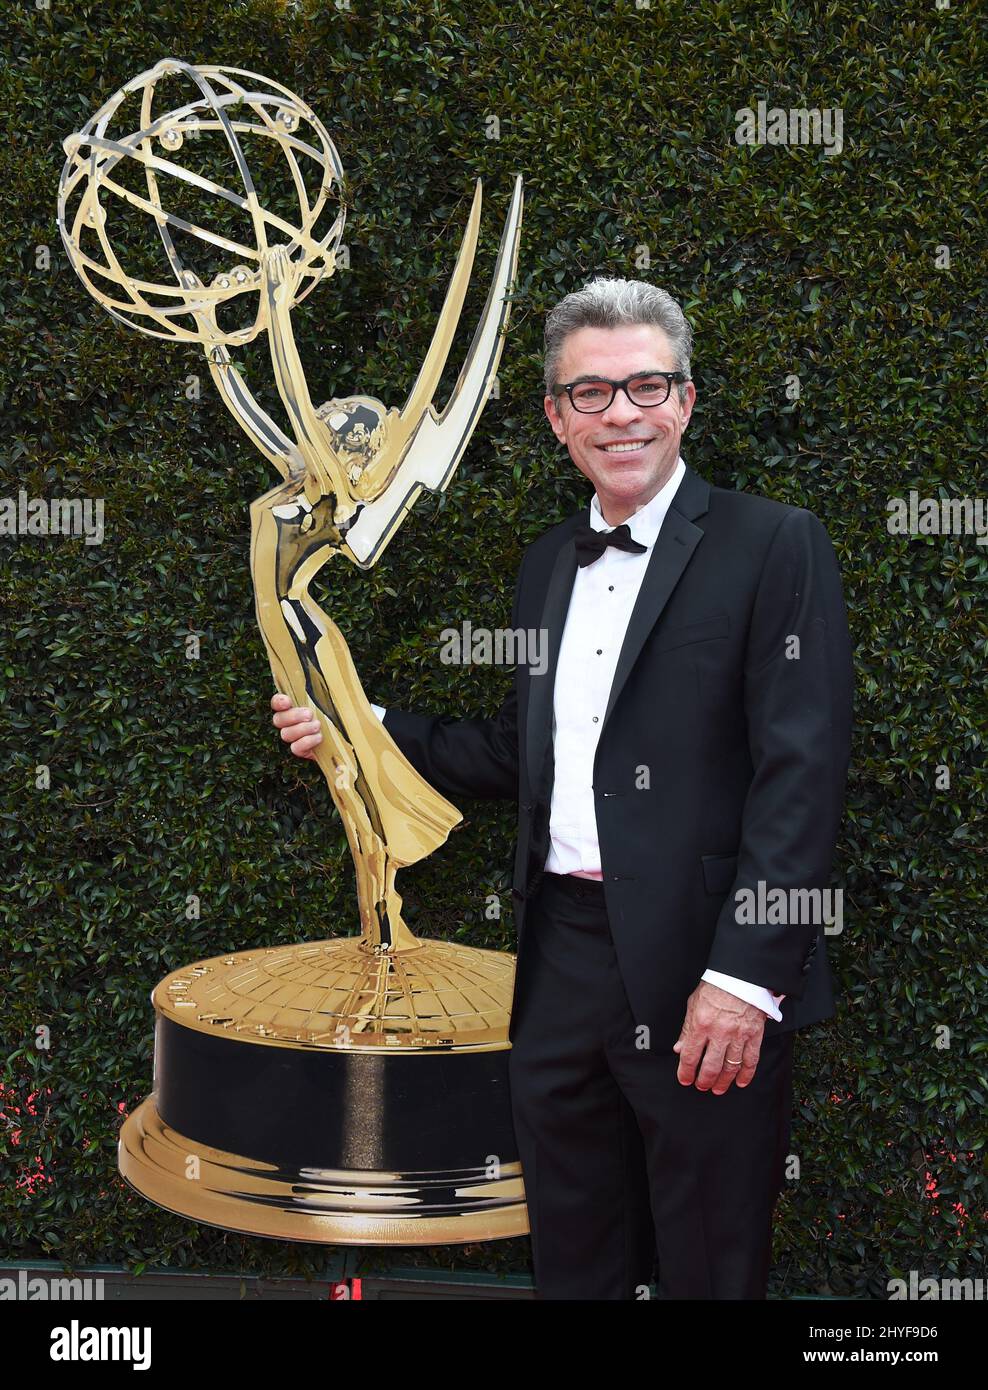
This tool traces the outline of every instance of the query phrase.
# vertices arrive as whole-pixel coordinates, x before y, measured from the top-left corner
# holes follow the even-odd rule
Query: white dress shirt
[[[592,782],[594,756],[622,643],[651,553],[667,511],[686,470],[681,456],[669,479],[651,500],[639,507],[627,521],[634,540],[648,547],[645,552],[631,553],[609,546],[595,562],[577,569],[559,653],[553,696],[553,745],[555,769],[549,820],[550,847],[544,868],[547,872],[602,879]],[[776,995],[763,986],[707,969],[701,978],[757,1006],[778,1022],[783,1018],[778,1006],[785,995]],[[612,529],[604,519],[595,492],[588,510],[591,528],[604,531]],[[385,709],[373,704],[373,711],[383,720]]]

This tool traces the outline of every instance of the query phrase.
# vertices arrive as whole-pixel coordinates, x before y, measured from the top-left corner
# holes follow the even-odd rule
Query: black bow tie
[[[648,547],[632,539],[628,523],[622,523],[610,531],[595,530],[586,522],[575,534],[576,552],[579,566],[584,567],[597,560],[609,545],[631,553],[643,553]]]

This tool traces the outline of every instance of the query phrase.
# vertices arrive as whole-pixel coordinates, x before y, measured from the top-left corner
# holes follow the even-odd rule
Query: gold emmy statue
[[[279,484],[252,503],[250,560],[257,614],[277,690],[312,708],[323,733],[316,757],[342,818],[355,864],[361,935],[220,955],[174,970],[155,987],[154,1089],[121,1128],[118,1166],[130,1184],[159,1206],[217,1226],[270,1237],[335,1243],[415,1245],[483,1240],[524,1234],[529,1228],[508,1103],[507,1056],[514,956],[415,937],[402,918],[394,875],[442,845],[462,815],[409,764],[369,705],[342,633],[308,592],[317,573],[335,555],[366,571],[378,561],[423,489],[437,493],[447,488],[488,398],[501,354],[521,234],[522,186],[516,179],[487,300],[454,389],[441,415],[432,406],[469,286],[480,221],[480,180],[433,340],[401,410],[359,393],[313,405],[294,339],[291,311],[337,264],[344,221],[342,164],[329,135],[309,107],[285,87],[245,70],[164,60],[125,85],[66,141],[57,220],[69,260],[89,291],[118,321],[154,336],[203,346],[214,386],[241,427],[282,476]],[[253,397],[229,352],[266,331],[276,385],[292,434],[286,434]],[[125,249],[136,212],[152,220],[158,264],[134,269]],[[261,203],[258,170],[281,177],[292,201],[288,214]],[[174,200],[225,209],[219,228],[199,226]],[[183,101],[162,101],[156,89],[178,84]],[[126,100],[139,109],[125,127]]]

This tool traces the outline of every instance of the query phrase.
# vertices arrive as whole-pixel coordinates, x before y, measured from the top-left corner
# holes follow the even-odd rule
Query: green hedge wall
[[[478,175],[484,179],[483,227],[471,294],[444,383],[451,386],[484,297],[515,172],[526,190],[517,298],[498,386],[447,495],[425,499],[371,574],[339,564],[322,572],[322,600],[343,629],[372,700],[465,716],[496,711],[511,678],[505,668],[449,667],[438,660],[440,629],[463,622],[504,625],[523,546],[590,497],[542,415],[541,336],[545,311],[596,271],[653,280],[680,298],[695,328],[697,404],[683,454],[709,481],[811,508],[827,526],[842,564],[858,668],[855,747],[834,883],[845,888],[845,929],[829,946],[844,998],[838,1019],[799,1035],[793,1144],[802,1168],[779,1202],[773,1295],[825,1292],[881,1299],[895,1274],[985,1274],[984,775],[985,548],[971,535],[890,535],[890,496],[976,497],[983,482],[985,263],[977,127],[985,96],[986,32],[970,3],[727,4],[394,0],[390,3],[77,4],[20,2],[9,10],[0,75],[8,132],[0,153],[2,496],[105,498],[106,535],[100,546],[69,537],[0,536],[2,755],[2,1257],[290,1273],[325,1269],[321,1248],[238,1237],[166,1214],[130,1192],[115,1170],[118,1124],[151,1088],[152,986],[172,968],[218,952],[341,934],[355,925],[355,881],[341,823],[317,769],[285,754],[270,725],[271,678],[253,611],[248,564],[248,503],[278,480],[223,408],[193,346],[170,346],[116,325],[86,293],[63,255],[54,217],[63,140],[122,84],[166,55],[257,70],[300,93],[329,127],[348,174],[350,268],[314,290],[294,319],[315,400],[357,389],[400,405],[431,337]],[[449,843],[399,879],[413,929],[511,949],[512,808],[469,802]],[[843,149],[737,144],[735,111],[758,104],[843,110]],[[528,1240],[403,1253],[424,1267],[526,1271]],[[277,411],[263,340],[238,356],[253,387]],[[506,903],[500,922],[484,920],[488,892]],[[365,1251],[364,1270],[395,1262],[388,1251]],[[202,374],[201,400],[185,399],[184,380]],[[201,919],[186,919],[187,894],[201,897]],[[186,659],[188,635],[201,636],[200,659]]]

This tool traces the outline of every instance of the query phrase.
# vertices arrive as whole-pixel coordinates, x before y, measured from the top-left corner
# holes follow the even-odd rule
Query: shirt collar
[[[667,481],[649,501],[641,505],[627,520],[632,539],[649,547],[653,545],[657,537],[669,506],[685,474],[685,463],[679,455],[675,468]],[[589,511],[589,523],[594,530],[607,531],[614,529],[604,520],[596,491],[591,500]]]

